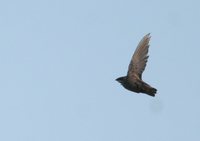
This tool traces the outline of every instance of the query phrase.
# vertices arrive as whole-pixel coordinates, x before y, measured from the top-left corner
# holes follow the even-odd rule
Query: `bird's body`
[[[132,57],[131,62],[130,62],[128,71],[127,76],[120,77],[116,79],[117,81],[123,85],[123,87],[131,91],[138,93],[143,93],[147,94],[151,96],[155,96],[157,90],[149,85],[150,84],[145,83],[142,79],[142,74],[146,66],[147,60],[149,56],[146,54],[148,54],[149,42],[150,38],[150,34],[145,35],[143,38],[140,42],[135,52]]]

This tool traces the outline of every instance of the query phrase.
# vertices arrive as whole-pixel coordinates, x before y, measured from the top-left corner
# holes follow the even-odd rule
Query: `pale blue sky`
[[[200,23],[200,2],[196,0],[170,0],[166,1],[152,0],[76,0],[72,1],[62,0],[36,0],[32,1],[22,0],[9,0],[0,2],[0,117],[0,141],[7,141],[190,141],[200,141],[200,98],[199,85],[200,59],[199,55],[200,49],[199,43]],[[136,94],[126,90],[115,81],[116,78],[126,74],[130,59],[140,39],[149,32],[151,33],[150,57],[142,79],[158,89],[158,94],[153,98],[149,96]]]

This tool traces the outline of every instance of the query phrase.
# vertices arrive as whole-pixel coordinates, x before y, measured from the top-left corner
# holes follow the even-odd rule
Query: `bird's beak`
[[[120,83],[123,82],[119,79],[121,78],[116,78],[118,79],[114,79],[118,82]]]

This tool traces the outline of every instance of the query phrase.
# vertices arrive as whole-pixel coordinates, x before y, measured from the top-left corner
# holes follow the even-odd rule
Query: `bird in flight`
[[[122,84],[123,87],[131,91],[138,93],[143,93],[151,96],[155,96],[157,89],[152,87],[148,84],[143,81],[142,78],[142,74],[145,69],[147,61],[149,56],[148,55],[149,43],[151,36],[150,38],[150,33],[146,35],[145,35],[139,43],[133,55],[130,63],[128,69],[127,75],[122,77],[117,78],[116,81],[117,81]]]

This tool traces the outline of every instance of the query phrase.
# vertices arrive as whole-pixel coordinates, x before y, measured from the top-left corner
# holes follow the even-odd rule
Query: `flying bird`
[[[116,81],[117,81],[122,84],[123,87],[131,91],[138,93],[143,93],[151,96],[155,96],[157,89],[152,87],[148,84],[142,80],[142,74],[145,69],[147,61],[148,61],[148,53],[150,37],[150,33],[146,35],[145,35],[139,43],[133,55],[130,63],[128,69],[127,75],[122,77],[117,78]]]

